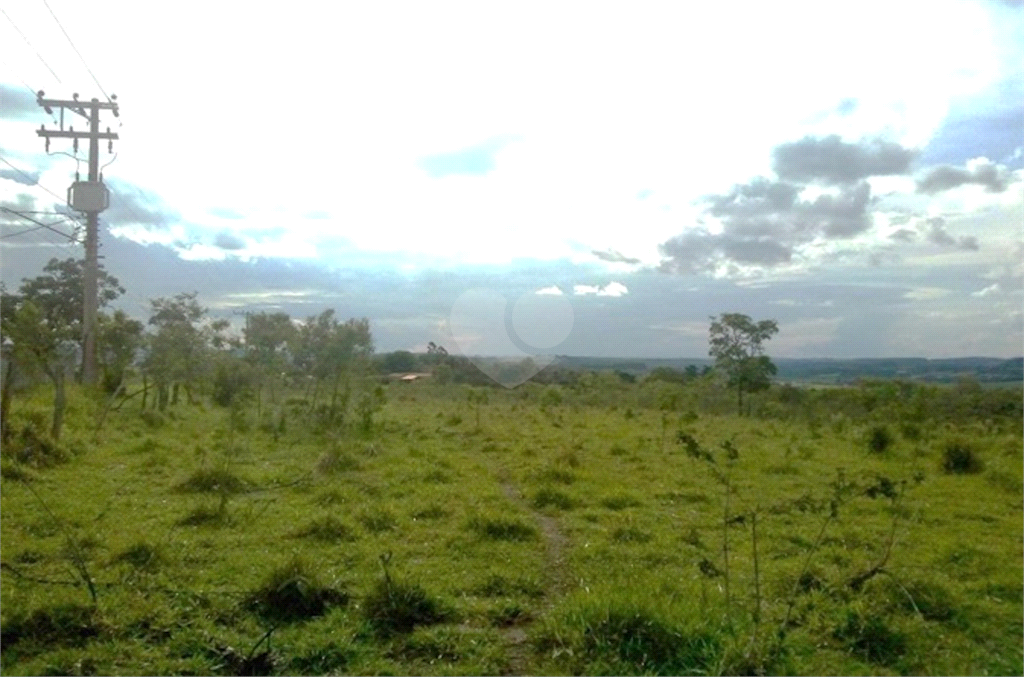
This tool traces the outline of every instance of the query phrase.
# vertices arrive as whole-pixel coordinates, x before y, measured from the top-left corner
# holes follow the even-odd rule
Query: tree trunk
[[[171,405],[177,405],[179,401],[179,394],[180,384],[176,382],[173,386],[171,401]]]
[[[59,441],[62,430],[63,419],[66,402],[64,365],[58,365],[53,372],[53,379],[55,387],[55,392],[53,418],[51,430],[51,436],[54,441]]]
[[[2,385],[3,390],[0,394],[0,440],[6,441],[10,433],[9,426],[9,414],[13,393],[14,367],[14,363],[13,359],[8,358]]]
[[[737,385],[738,399],[738,412],[739,416],[743,416],[743,395],[742,384]]]
[[[141,407],[141,410],[145,411],[148,395],[148,391],[149,387],[148,382],[148,377],[143,373],[143,395]]]

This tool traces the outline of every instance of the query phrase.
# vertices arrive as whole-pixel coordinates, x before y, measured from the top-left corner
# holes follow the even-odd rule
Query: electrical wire
[[[32,88],[24,79],[19,76],[16,76],[23,86],[31,93],[34,98],[38,96],[37,91]],[[10,73],[13,69],[8,66],[7,62],[0,60],[0,65],[3,65]],[[55,125],[59,124],[55,114],[50,112],[50,116]]]
[[[22,31],[6,12],[3,8],[0,8],[0,12],[4,15],[29,47],[36,55],[57,81],[58,83],[63,84],[59,77],[42,56],[34,47]]]
[[[51,229],[55,226],[62,225],[68,221],[61,219],[63,220],[48,224],[42,224],[13,233],[4,235],[0,235],[0,239],[6,239],[19,236],[32,232],[44,229]]]
[[[66,200],[64,198],[39,183],[37,178],[32,177],[32,176],[10,163],[7,159],[0,155],[0,162],[2,162],[18,173],[27,180],[32,183],[27,184],[37,186],[59,200]]]
[[[2,162],[15,171],[30,182],[28,185],[37,187],[43,190],[58,200],[62,204],[66,204],[66,198],[59,195],[45,186],[39,183],[37,178],[33,177],[9,162],[6,158],[0,155],[0,162]],[[64,216],[81,225],[79,218],[74,216],[66,215]],[[27,214],[32,212],[23,212]]]
[[[69,35],[46,0],[43,0],[43,3],[46,7],[66,38],[97,86],[106,98],[108,102],[112,102],[111,98],[104,89],[89,66],[80,52],[71,39]]]
[[[55,224],[45,224],[19,211],[0,206],[0,211],[6,212],[15,215],[28,221],[34,224],[40,228],[46,229],[72,242],[81,243],[81,242],[76,236],[67,234],[52,227]]]

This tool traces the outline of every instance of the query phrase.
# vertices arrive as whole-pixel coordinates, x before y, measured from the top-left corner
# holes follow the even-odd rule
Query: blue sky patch
[[[432,177],[437,178],[454,175],[465,175],[478,176],[487,174],[495,168],[495,155],[509,143],[509,139],[490,139],[477,145],[451,152],[426,156],[420,159],[419,164],[422,169]]]

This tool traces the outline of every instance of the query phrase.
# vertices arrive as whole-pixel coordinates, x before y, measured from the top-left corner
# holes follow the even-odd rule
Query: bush
[[[377,633],[384,636],[393,634],[411,632],[417,625],[427,625],[445,621],[448,615],[438,600],[432,597],[419,585],[396,581],[388,577],[377,583],[373,590],[365,598],[363,607],[366,620]]]
[[[881,454],[886,452],[890,447],[893,441],[893,437],[888,427],[884,425],[876,425],[869,431],[868,438],[868,448],[872,453]]]
[[[40,432],[34,424],[25,424],[2,448],[2,454],[4,458],[38,469],[49,468],[67,462],[72,455],[66,447],[52,440],[48,434]]]
[[[984,465],[974,448],[968,441],[961,439],[948,440],[943,446],[942,453],[942,467],[945,472],[951,474],[967,474],[978,473],[983,469]]]
[[[272,571],[260,586],[250,594],[245,605],[265,618],[281,622],[292,622],[323,615],[331,606],[345,606],[349,600],[349,594],[340,588],[323,585],[306,561],[298,557],[294,557],[287,563]]]

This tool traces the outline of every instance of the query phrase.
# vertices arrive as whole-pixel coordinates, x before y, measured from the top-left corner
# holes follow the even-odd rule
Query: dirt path
[[[541,612],[546,612],[555,606],[556,601],[570,589],[572,579],[567,563],[568,539],[559,527],[557,520],[533,508],[528,503],[522,493],[510,479],[507,472],[500,470],[497,475],[504,495],[521,508],[531,514],[539,526],[545,548],[545,571],[546,585]],[[519,624],[505,628],[500,631],[506,646],[507,663],[501,674],[508,675],[524,675],[530,662],[531,650],[527,642],[528,636],[526,627],[536,619],[530,618]]]

